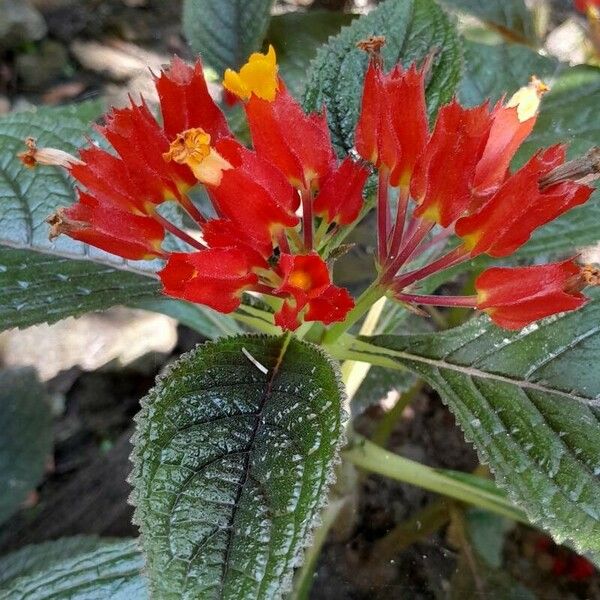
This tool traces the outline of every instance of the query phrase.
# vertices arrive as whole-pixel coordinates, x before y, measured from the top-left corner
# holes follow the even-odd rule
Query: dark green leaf
[[[600,546],[600,372],[597,367],[600,349],[600,294],[595,293],[592,300],[584,309],[552,318],[513,334],[499,329],[484,318],[476,319],[459,328],[434,335],[378,336],[356,344],[362,359],[393,367],[396,362],[422,376],[437,390],[453,412],[469,440],[474,443],[482,460],[490,465],[495,474],[497,483],[508,492],[512,500],[524,509],[532,522],[546,529],[560,542],[567,541],[580,551],[598,554]],[[350,352],[349,357],[359,359],[358,355]]]
[[[185,0],[183,7],[183,31],[192,49],[200,54],[205,64],[213,68],[220,74],[228,67],[238,69],[247,59],[250,54],[260,48],[269,23],[272,0]]]
[[[136,520],[140,525],[151,586],[156,597],[223,598],[279,598],[289,589],[293,568],[300,564],[303,547],[308,543],[320,509],[326,499],[341,435],[341,397],[337,370],[317,347],[288,337],[241,336],[203,345],[181,358],[143,402],[134,443],[133,499],[136,506]]]
[[[144,600],[148,598],[147,583],[142,575],[143,559],[139,552],[137,541],[94,541],[84,538],[75,538],[56,541],[24,548],[0,561],[0,570],[7,564],[15,576],[7,579],[0,574],[0,599],[4,600],[89,599],[109,598],[113,600]],[[18,561],[26,563],[19,568]]]
[[[155,279],[88,261],[55,256],[26,250],[18,250],[0,247],[0,330],[15,327],[23,327],[42,322],[52,323],[69,316],[76,316],[90,311],[101,310],[119,304],[135,305],[143,300],[156,298],[160,287]]]
[[[448,7],[465,13],[472,14],[492,28],[498,31],[510,40],[525,43],[535,43],[537,39],[534,22],[531,13],[526,6],[524,0],[487,0],[483,2],[479,0],[442,0]]]
[[[4,521],[16,511],[27,495],[41,480],[47,460],[51,453],[52,435],[50,411],[46,401],[45,391],[32,369],[21,369],[0,372],[0,453],[0,522]]]
[[[368,60],[367,54],[355,47],[358,41],[373,35],[384,35],[387,41],[382,53],[386,67],[390,68],[399,61],[406,65],[415,61],[421,61],[434,49],[438,50],[427,89],[428,106],[431,116],[435,115],[440,106],[451,98],[460,77],[461,49],[457,34],[443,11],[431,0],[387,0],[366,16],[357,19],[319,50],[310,70],[304,100],[305,108],[311,111],[317,111],[326,106],[333,141],[340,153],[346,153],[353,145],[354,128],[359,112],[359,105],[362,95],[362,83]]]
[[[466,511],[464,516],[467,533],[474,549],[484,562],[489,566],[493,568],[500,568],[502,564],[502,555],[506,534],[512,528],[512,523],[503,517],[499,516],[478,508],[473,508]]]
[[[486,44],[465,40],[463,44],[464,50],[464,72],[459,91],[459,97],[462,103],[469,106],[474,106],[483,102],[489,98],[492,102],[496,102],[505,95],[509,97],[518,89],[528,83],[530,77],[534,74],[542,79],[549,79],[555,77],[560,67],[559,63],[554,59],[543,56],[524,46],[513,44]]]
[[[75,536],[68,538],[64,538],[59,540],[26,546],[0,558],[0,588],[7,588],[10,580],[42,570],[46,570],[53,564],[74,556],[95,550],[107,541],[95,536]]]
[[[319,46],[327,41],[329,37],[337,33],[341,27],[350,23],[355,15],[332,11],[316,10],[305,13],[292,12],[277,16],[272,19],[267,34],[267,39],[276,49],[280,74],[285,81],[287,86],[295,97],[300,98],[304,92],[309,64],[314,57]]]

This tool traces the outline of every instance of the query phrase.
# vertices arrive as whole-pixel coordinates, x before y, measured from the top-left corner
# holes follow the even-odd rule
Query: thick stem
[[[399,188],[396,218],[392,233],[392,238],[390,246],[389,256],[392,258],[397,254],[402,244],[409,197],[409,189],[406,185]]]
[[[156,211],[154,213],[154,218],[168,231],[192,247],[198,250],[205,250],[207,247],[199,241],[194,238],[166,219]]]
[[[387,250],[390,222],[390,212],[388,192],[389,182],[389,172],[384,166],[379,170],[378,179],[377,201],[378,245],[378,258],[379,264],[384,264],[388,255]]]
[[[480,485],[477,477],[464,473],[457,473],[455,477],[453,472],[440,469],[435,469],[387,451],[357,434],[354,434],[354,442],[352,446],[343,452],[343,458],[355,465],[368,471],[435,492],[475,506],[483,508],[500,515],[521,522],[528,523],[525,515],[511,504],[509,500],[499,491],[492,490],[488,482],[484,485]],[[473,484],[467,482],[467,478],[472,478]]]
[[[303,216],[303,226],[304,248],[306,252],[311,252],[313,249],[313,245],[314,229],[312,205],[313,201],[311,191],[303,189],[301,193]]]
[[[450,296],[428,295],[422,295],[402,293],[398,293],[394,297],[401,301],[413,304],[417,304],[448,307],[462,307],[475,308],[477,304],[477,296]]]
[[[469,251],[462,246],[455,249],[424,267],[415,270],[401,275],[393,280],[393,289],[399,291],[411,284],[417,281],[425,278],[436,272],[441,271],[465,261],[470,258]]]

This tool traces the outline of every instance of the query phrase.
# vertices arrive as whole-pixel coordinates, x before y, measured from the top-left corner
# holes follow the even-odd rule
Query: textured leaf
[[[50,411],[46,403],[45,391],[32,369],[21,369],[0,372],[0,459],[0,522],[4,521],[16,511],[27,495],[41,480],[47,460],[51,451],[52,435]]]
[[[259,49],[268,27],[272,0],[193,0],[185,0],[183,7],[183,31],[192,48],[201,55],[205,64],[213,68],[220,74],[228,67],[239,68],[251,53]]]
[[[3,559],[0,563],[1,570],[6,560],[13,572],[17,571],[16,576],[6,579],[2,578],[0,570],[0,599],[4,600],[89,599],[109,598],[113,600],[144,600],[148,598],[147,583],[141,572],[143,565],[143,559],[138,549],[136,541],[98,541],[94,544],[85,538],[75,538],[56,541],[27,547]],[[15,565],[20,559],[26,564],[19,570]]]
[[[138,300],[155,298],[159,290],[158,282],[148,277],[115,269],[107,265],[27,251],[0,247],[0,330],[15,327],[23,327],[42,322],[52,323],[69,316],[75,316],[91,311],[105,309],[120,303],[134,305]]]
[[[304,92],[309,64],[314,57],[319,46],[327,41],[329,37],[337,33],[341,27],[350,23],[355,15],[339,12],[320,10],[316,10],[305,13],[293,12],[273,17],[267,33],[267,39],[276,49],[280,74],[293,95],[300,99]]]
[[[479,0],[441,0],[444,4],[450,8],[473,15],[511,40],[524,43],[535,42],[537,38],[532,14],[526,6],[524,0],[487,0],[483,2]]]
[[[474,106],[483,102],[489,98],[494,102],[506,95],[510,96],[520,87],[526,85],[530,78],[534,74],[543,79],[548,80],[555,77],[561,66],[556,60],[539,54],[524,46],[516,44],[486,44],[465,40],[463,44],[464,52],[464,72],[459,91],[459,97],[462,103],[469,106]]]
[[[439,107],[451,98],[460,77],[461,50],[458,36],[443,11],[431,0],[387,0],[366,16],[357,19],[319,50],[310,70],[304,101],[305,109],[317,111],[326,106],[333,141],[340,153],[346,152],[352,147],[355,123],[358,117],[363,77],[368,61],[367,54],[355,47],[358,41],[373,35],[384,35],[387,40],[382,52],[386,67],[390,68],[398,62],[408,65],[416,60],[421,62],[432,49],[438,49],[427,90],[428,107],[431,115],[435,115]]]
[[[203,345],[181,358],[143,402],[134,443],[133,496],[152,588],[157,598],[280,598],[289,588],[293,568],[300,563],[302,549],[308,542],[320,508],[325,500],[341,435],[341,399],[337,370],[317,347],[286,337],[241,336]]]
[[[474,443],[482,460],[490,464],[500,486],[507,490],[512,500],[525,510],[530,520],[548,530],[560,542],[569,542],[580,551],[589,551],[598,555],[600,547],[600,372],[597,367],[600,350],[600,294],[594,293],[594,300],[582,310],[552,318],[516,333],[509,333],[495,327],[485,318],[475,319],[459,328],[434,335],[380,336],[355,344],[362,359],[393,367],[396,362],[422,376],[437,390],[455,415],[469,441]]]

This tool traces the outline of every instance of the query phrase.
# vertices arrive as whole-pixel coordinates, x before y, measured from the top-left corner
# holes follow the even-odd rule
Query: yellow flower
[[[248,100],[253,94],[262,99],[272,102],[275,98],[277,90],[278,84],[276,56],[274,48],[270,45],[267,54],[254,53],[250,56],[247,63],[241,67],[240,71],[236,72],[231,69],[225,71],[223,83],[224,88],[243,100]]]

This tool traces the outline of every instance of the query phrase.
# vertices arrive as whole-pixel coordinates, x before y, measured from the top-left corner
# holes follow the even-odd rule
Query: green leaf
[[[581,552],[600,552],[600,376],[596,363],[600,352],[600,294],[594,292],[592,301],[580,311],[558,315],[514,334],[498,329],[485,318],[474,319],[462,327],[437,334],[381,336],[357,342],[353,352],[344,353],[346,357],[391,367],[398,365],[409,368],[429,382],[440,394],[454,414],[469,441],[475,445],[482,460],[490,465],[498,483],[518,506],[523,508],[532,522],[548,530],[559,543],[567,542]]]
[[[293,569],[300,563],[333,476],[332,472],[341,438],[342,393],[339,386],[338,371],[319,348],[288,336],[276,337],[246,335],[206,344],[182,357],[144,401],[134,441],[133,497],[152,589],[156,597],[280,598],[289,588]]]
[[[359,114],[359,106],[362,95],[362,83],[368,60],[366,53],[356,48],[357,41],[373,35],[384,35],[387,39],[382,53],[387,69],[399,62],[407,65],[415,61],[421,61],[434,49],[439,49],[427,88],[428,109],[433,117],[441,105],[450,100],[460,77],[461,49],[457,33],[445,14],[433,0],[387,0],[366,16],[357,19],[319,50],[310,70],[304,101],[305,109],[316,112],[326,105],[333,142],[340,153],[347,153],[353,145],[354,128]]]
[[[51,419],[44,389],[33,370],[27,368],[0,372],[0,442],[0,523],[10,517],[25,499],[27,495],[41,480],[47,460],[51,453],[52,441]]]
[[[56,562],[98,549],[98,548],[107,541],[95,536],[76,536],[68,538],[26,546],[7,555],[0,557],[0,588],[8,588],[10,580],[47,569]]]
[[[526,6],[524,0],[488,0],[484,2],[480,0],[442,0],[443,4],[459,11],[473,15],[510,40],[523,43],[534,43],[538,40],[532,15]]]
[[[543,79],[554,78],[560,68],[559,64],[556,60],[539,54],[524,46],[513,44],[487,44],[464,40],[463,44],[464,50],[464,72],[459,91],[459,98],[462,103],[469,106],[475,106],[490,98],[493,103],[506,95],[509,97],[522,86],[526,85],[533,74]]]
[[[143,565],[143,559],[139,552],[136,541],[96,541],[84,538],[75,538],[56,541],[27,547],[5,558],[0,561],[0,570],[7,564],[14,576],[8,579],[3,578],[0,587],[0,600],[33,600],[87,598],[109,598],[113,600],[144,600],[148,598],[147,583],[141,572]],[[25,564],[19,567],[19,561]]]
[[[304,92],[309,64],[316,54],[317,48],[327,41],[329,37],[337,33],[342,26],[347,25],[354,19],[355,15],[339,12],[320,10],[316,10],[305,13],[293,12],[273,17],[267,33],[267,40],[275,47],[278,59],[279,71],[289,89],[296,98],[301,98]]]
[[[183,31],[192,49],[200,54],[205,64],[213,68],[220,74],[228,67],[237,69],[244,64],[250,54],[260,48],[269,23],[272,0],[192,0],[185,0],[183,7]]]
[[[69,316],[75,316],[91,311],[104,309],[119,304],[135,305],[139,301],[155,298],[159,291],[158,281],[148,277],[83,260],[77,260],[34,252],[0,247],[0,330],[15,327],[23,327],[42,322],[52,323]]]

